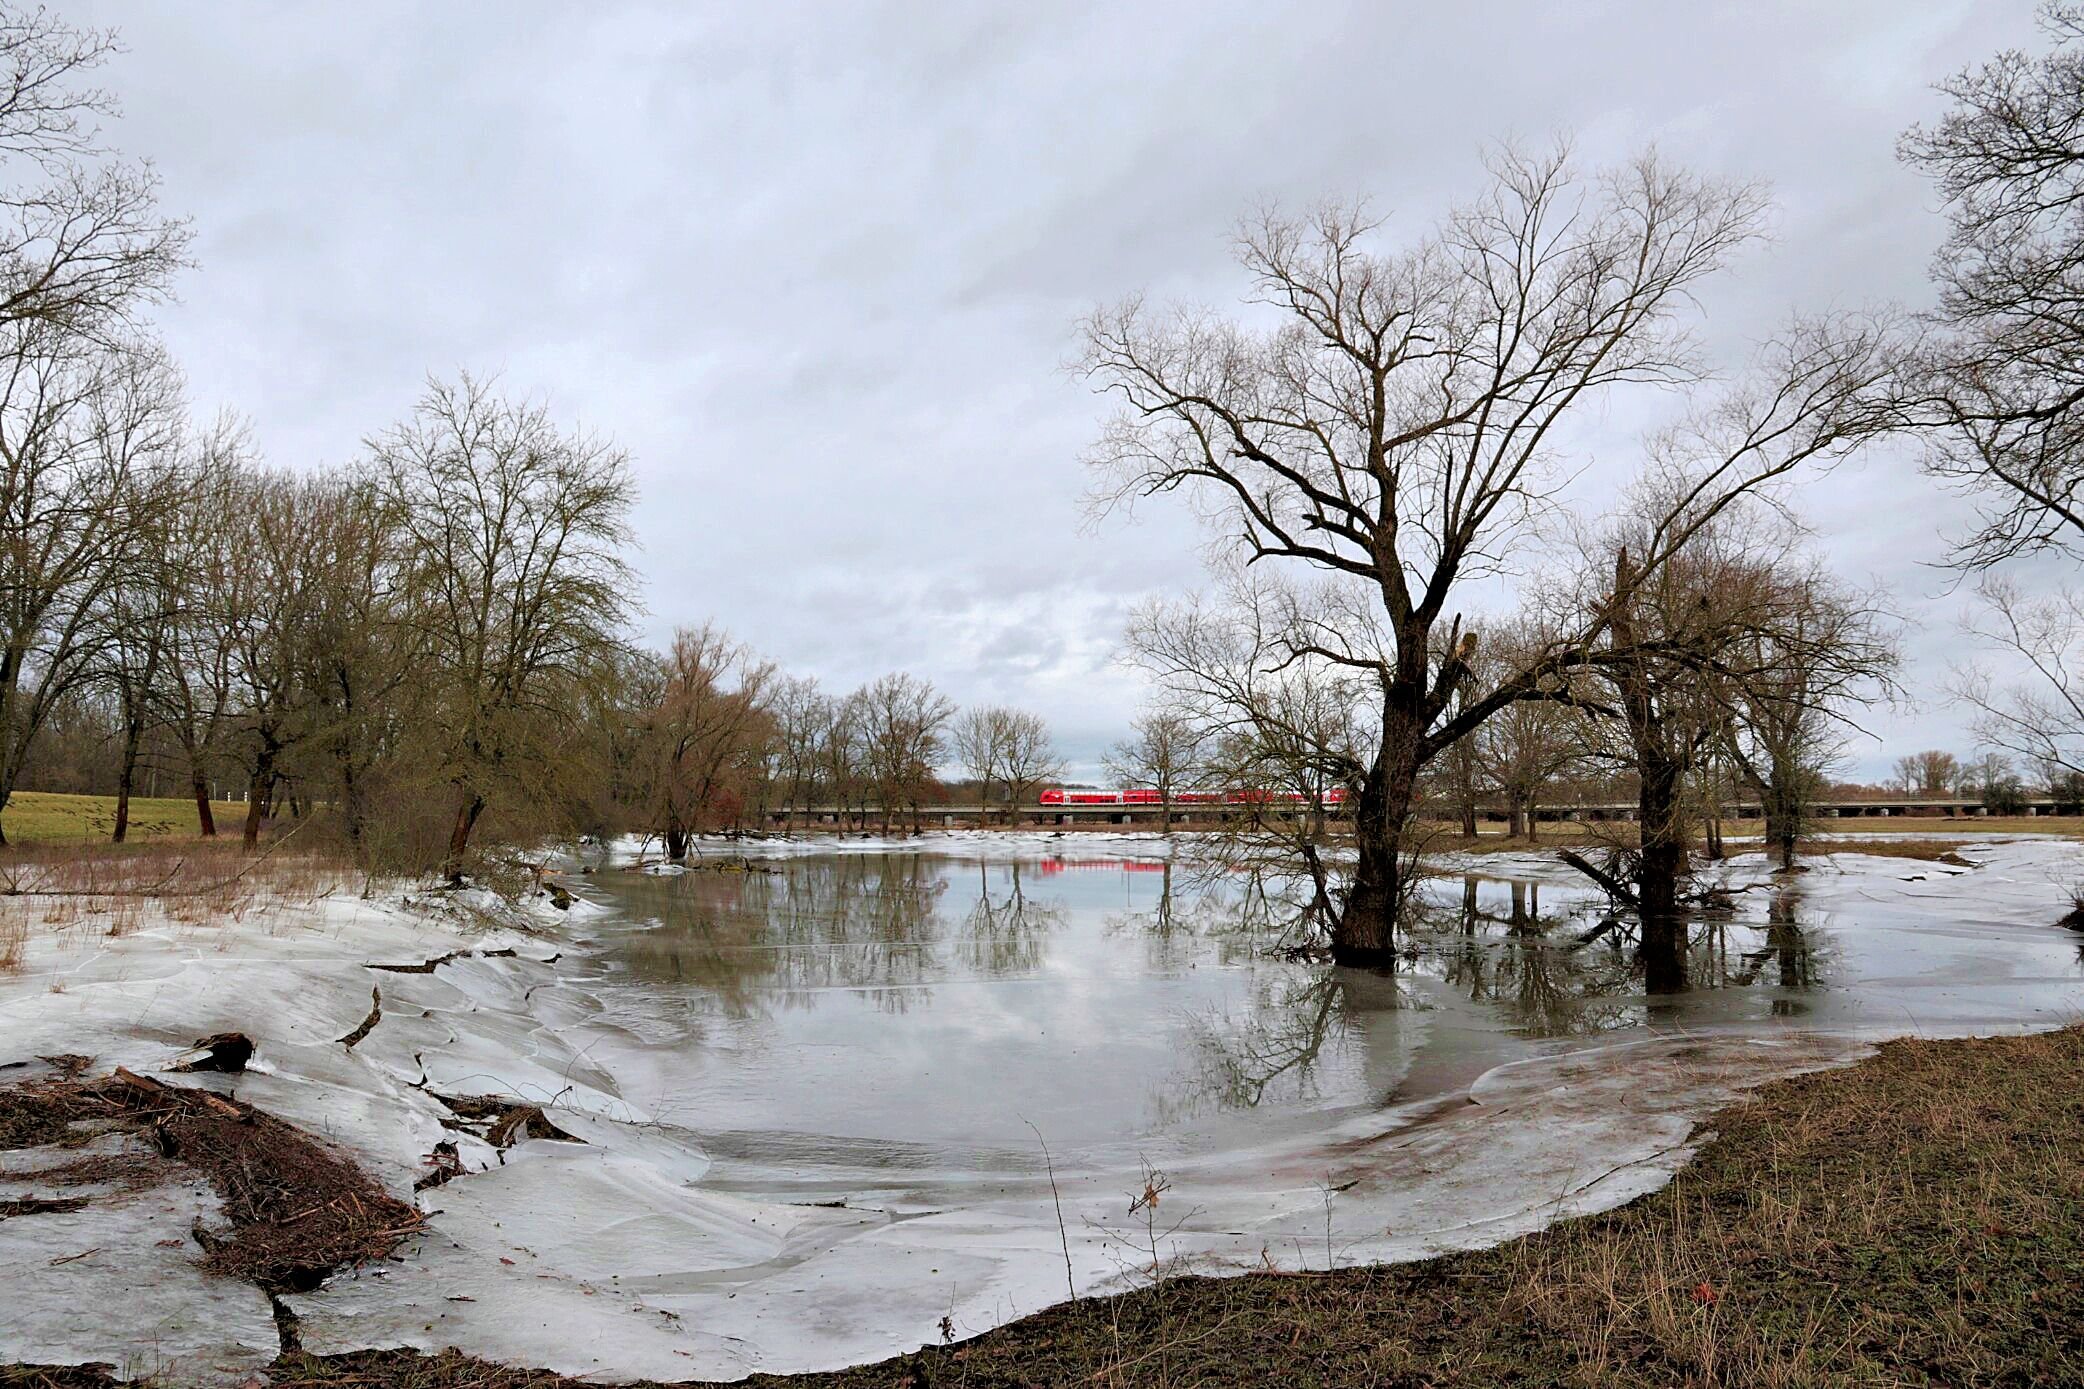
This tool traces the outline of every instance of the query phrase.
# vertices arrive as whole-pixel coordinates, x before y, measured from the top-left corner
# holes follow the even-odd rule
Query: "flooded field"
[[[1338,1266],[1491,1243],[1654,1190],[1684,1161],[1699,1121],[1757,1082],[1856,1059],[1875,1038],[2042,1029],[2084,1016],[2081,936],[2059,925],[2084,857],[2068,840],[1999,838],[1960,850],[1965,866],[1845,853],[1775,878],[1755,854],[1728,868],[1729,905],[1660,940],[1608,919],[1567,869],[1540,854],[1443,861],[1394,973],[1343,971],[1303,958],[1277,883],[1176,862],[1157,836],[939,836],[909,843],[796,842],[702,846],[720,863],[656,873],[616,860],[580,876],[570,910],[413,894],[367,902],[344,897],[233,921],[141,920],[121,933],[75,930],[32,936],[18,971],[0,978],[0,1066],[71,1053],[145,1074],[166,1071],[199,1037],[236,1029],[256,1044],[244,1074],[191,1078],[337,1144],[427,1223],[393,1255],[280,1297],[308,1351],[413,1346],[607,1378],[691,1379],[843,1366],[982,1330],[1065,1298],[1140,1286],[1160,1274]],[[259,1287],[204,1275],[168,1224],[213,1220],[207,1192],[159,1188],[0,1224],[0,1361],[177,1366],[184,1381],[237,1383],[274,1357],[279,1319]],[[51,1152],[27,1148],[0,1165],[0,1198],[28,1195]],[[461,1118],[520,1104],[543,1121],[501,1132]],[[130,1295],[143,1267],[158,1269],[149,1303]]]
[[[784,856],[755,872],[611,873],[591,880],[620,918],[601,932],[601,1001],[630,1035],[603,1048],[634,1102],[698,1131],[715,1165],[706,1184],[794,1199],[934,1202],[1032,1170],[1044,1139],[1062,1169],[1096,1175],[1334,1130],[1356,1116],[1455,1095],[1499,1064],[1657,1037],[2005,1028],[2078,1002],[2079,939],[2041,924],[1979,920],[1950,884],[1966,871],[1910,861],[1831,866],[1742,894],[1731,911],[1704,916],[1680,938],[1643,943],[1630,925],[1603,924],[1596,897],[1549,862],[1503,862],[1431,882],[1424,928],[1410,935],[1407,967],[1395,977],[1282,958],[1289,918],[1268,882],[1076,847],[1012,859],[955,851]],[[1935,922],[1915,906],[1921,881],[1957,919]],[[1846,883],[1874,876],[1881,893]]]

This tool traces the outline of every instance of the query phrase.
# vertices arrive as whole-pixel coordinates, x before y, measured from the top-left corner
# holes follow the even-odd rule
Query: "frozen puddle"
[[[406,1200],[437,1144],[452,1143],[465,1174],[416,1194],[431,1226],[386,1261],[288,1298],[305,1349],[445,1348],[593,1377],[694,1379],[841,1366],[972,1333],[1078,1293],[1131,1287],[1151,1275],[1151,1227],[1127,1210],[1151,1170],[1164,1174],[1154,1257],[1167,1272],[1392,1260],[1500,1239],[1629,1199],[1665,1181],[1699,1118],[1758,1080],[1849,1060],[1874,1038],[2055,1026],[2084,1007],[2078,936],[2053,927],[2079,863],[2078,845],[2027,839],[1973,845],[1976,870],[1844,854],[1782,887],[1740,876],[1737,911],[1656,952],[1595,922],[1567,872],[1538,857],[1476,859],[1430,886],[1435,910],[1398,979],[1283,962],[1262,951],[1280,911],[1259,883],[1197,879],[1156,839],[945,836],[821,852],[790,845],[749,872],[601,872],[570,917],[542,911],[538,935],[473,931],[399,903],[327,904],[299,920],[32,941],[24,972],[0,979],[0,1062],[68,1052],[154,1072],[200,1035],[237,1028],[260,1043],[251,1072],[214,1083],[348,1149]],[[208,1190],[169,1188],[74,1212],[0,1219],[0,1363],[98,1361],[200,1381],[241,1378],[275,1349],[266,1298],[194,1271],[195,1250],[163,1243],[207,1212]],[[497,1148],[442,1101],[490,1095],[542,1104],[559,1132]],[[91,1247],[150,1255],[50,1262]],[[343,1043],[370,1012],[375,988],[382,1016],[351,1048]],[[447,957],[427,973],[367,969]]]

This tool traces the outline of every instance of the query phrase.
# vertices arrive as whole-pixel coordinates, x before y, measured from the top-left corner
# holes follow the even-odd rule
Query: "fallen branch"
[[[1594,881],[1615,900],[1633,909],[1639,909],[1639,901],[1633,889],[1612,874],[1598,867],[1578,853],[1566,848],[1557,850],[1559,859]]]

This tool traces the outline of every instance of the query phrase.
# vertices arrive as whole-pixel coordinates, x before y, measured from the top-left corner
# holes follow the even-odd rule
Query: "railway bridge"
[[[1158,824],[1163,807],[1147,804],[1070,804],[1066,805],[951,803],[898,807],[889,816],[892,825],[950,828],[987,824],[1028,826],[1123,825]],[[1818,818],[1981,817],[1990,813],[1980,797],[1902,797],[1821,800],[1811,806]],[[793,826],[816,828],[882,824],[883,814],[879,807],[826,805],[770,808],[766,821],[774,828]],[[1608,801],[1538,807],[1537,816],[1543,822],[1634,820],[1637,813],[1634,802]],[[1172,822],[1184,826],[1215,824],[1233,816],[1244,807],[1203,802],[1173,807]],[[2017,813],[2029,817],[2047,816],[2066,808],[2049,797],[2026,797]],[[1756,799],[1739,799],[1723,804],[1725,819],[1757,818],[1762,812]],[[1501,804],[1480,806],[1479,818],[1499,824],[1509,819],[1507,808]],[[1335,821],[1342,814],[1334,807],[1325,813]]]

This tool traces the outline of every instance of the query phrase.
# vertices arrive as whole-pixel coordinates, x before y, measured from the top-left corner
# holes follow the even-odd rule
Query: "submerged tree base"
[[[1394,947],[1365,947],[1335,944],[1330,947],[1330,957],[1333,964],[1343,967],[1383,971],[1394,970],[1398,965],[1399,953]]]
[[[747,1381],[772,1386],[1023,1385],[1431,1385],[2078,1384],[2084,1371],[2084,1028],[1993,1040],[1891,1042],[1860,1066],[1773,1083],[1714,1119],[1714,1135],[1669,1187],[1623,1208],[1496,1247],[1413,1264],[1167,1282],[1132,1294],[1065,1305],[968,1341],[838,1373]],[[448,1354],[377,1351],[330,1357],[284,1355],[270,1370],[273,1385],[421,1389],[562,1389],[580,1382]],[[103,1370],[17,1366],[0,1372],[8,1389],[109,1384]]]

